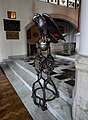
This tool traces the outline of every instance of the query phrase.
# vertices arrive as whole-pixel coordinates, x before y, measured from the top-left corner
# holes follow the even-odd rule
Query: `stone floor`
[[[5,75],[1,69],[0,70],[0,120],[32,120],[32,118],[26,109],[18,96],[10,83]]]
[[[69,59],[66,58],[66,59],[58,57],[60,58],[54,58],[55,62],[55,67],[51,74],[51,78],[52,78],[60,94],[60,98],[55,100],[53,104],[53,102],[49,103],[46,103],[49,105],[49,109],[48,114],[49,112],[48,118],[50,118],[50,112],[53,113],[54,117],[55,116],[57,117],[53,119],[53,115],[52,118],[51,116],[52,120],[56,119],[61,120],[62,120],[63,117],[63,120],[71,120],[71,108],[70,110],[72,103],[72,91],[73,87],[75,84],[75,69],[74,60],[73,58]],[[14,87],[14,88],[18,94],[20,98],[31,115],[32,115],[33,119],[35,118],[35,120],[47,120],[47,117],[45,118],[44,116],[48,116],[44,114],[46,113],[41,114],[41,116],[40,113],[42,112],[38,110],[39,109],[38,107],[34,105],[33,101],[30,95],[31,93],[31,89],[33,82],[37,76],[36,77],[36,72],[34,66],[34,57],[32,56],[23,58],[16,59],[18,58],[12,59],[10,61],[10,59],[6,61],[6,64],[10,67],[8,68],[7,66],[5,67],[4,68],[6,74],[11,83]],[[35,113],[36,109],[37,107],[37,114]],[[20,83],[19,87],[18,88],[18,83]],[[4,120],[5,119],[0,119],[0,120]],[[61,106],[63,106],[63,110],[62,108]],[[58,117],[61,118],[59,119],[58,119]],[[38,112],[39,112],[39,114],[38,116]],[[37,119],[35,117],[36,115]],[[16,119],[19,120],[21,119]],[[8,76],[9,74],[9,78]],[[33,78],[32,76],[33,74]],[[31,79],[29,78],[31,77]],[[25,83],[25,87],[24,85]],[[26,92],[27,94],[25,94]],[[58,101],[58,105],[57,103]],[[69,103],[69,107],[68,105]],[[30,108],[31,106],[31,110]],[[13,118],[12,120],[14,120]],[[45,71],[44,72],[45,74]],[[30,79],[30,82],[29,80]],[[21,88],[23,89],[20,89]],[[27,92],[28,90],[28,93]]]
[[[64,82],[69,85],[72,86],[76,85],[75,84],[75,68],[74,61],[69,59],[70,60],[63,58],[65,59],[61,58],[55,58],[55,67],[52,73],[50,74],[59,80],[60,81]],[[31,58],[27,58],[21,59],[24,61],[28,63],[34,67],[34,57],[29,57]]]

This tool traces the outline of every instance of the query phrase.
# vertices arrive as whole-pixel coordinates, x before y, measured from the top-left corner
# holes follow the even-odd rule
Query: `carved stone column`
[[[77,51],[79,55],[78,59],[75,62],[76,70],[76,74],[75,78],[76,78],[75,82],[75,86],[73,92],[73,105],[72,109],[73,115],[72,113],[73,117],[73,120],[88,120],[88,30],[87,32],[88,26],[88,6],[87,8],[88,4],[88,0],[82,0],[81,7],[81,12],[80,16],[81,14],[80,18],[81,16],[80,30],[79,45],[79,50]]]
[[[76,82],[74,90],[73,105],[73,117],[74,119],[72,120],[88,120],[88,57],[80,56],[79,56],[75,63],[76,69]]]

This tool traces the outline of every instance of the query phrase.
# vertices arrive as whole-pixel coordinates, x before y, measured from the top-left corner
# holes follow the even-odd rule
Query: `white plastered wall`
[[[21,55],[25,55],[27,50],[26,49],[26,32],[25,27],[29,22],[30,24],[33,15],[33,11],[32,11],[33,9],[32,8],[33,0],[0,0],[0,27],[1,25],[0,32],[0,63],[3,59],[7,59],[9,57],[7,56]],[[17,16],[16,15],[16,20],[20,20],[20,27],[21,31],[19,33],[19,39],[8,39],[7,41],[6,36],[6,32],[4,30],[3,19],[8,19],[7,16],[7,11],[15,11]]]

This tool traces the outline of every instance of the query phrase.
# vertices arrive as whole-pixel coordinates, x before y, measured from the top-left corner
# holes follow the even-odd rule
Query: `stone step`
[[[58,98],[57,98],[54,100],[49,102],[48,104],[49,106],[48,107],[50,108],[48,108],[53,115],[58,119],[59,118],[62,120],[72,120],[72,109],[70,104],[69,104],[60,97]]]
[[[52,76],[52,79],[56,86],[60,94],[61,99],[62,98],[70,104],[72,104],[72,88],[73,90],[72,86],[66,84],[60,81],[59,82],[57,78],[56,80],[56,78]],[[37,81],[37,79],[36,72],[34,67],[33,66],[28,64],[28,63],[18,59],[14,61],[19,67],[29,74],[33,76],[32,77],[36,78]]]
[[[21,81],[28,87],[31,92],[32,92],[32,86],[33,84],[37,79],[36,80],[37,76],[36,77],[35,79],[33,76],[34,75],[31,75],[26,72],[17,65],[12,61],[8,61],[7,63],[10,68]],[[50,92],[47,91],[47,95],[46,93],[47,96],[46,97],[48,98],[52,97],[52,93],[51,95]],[[42,98],[42,93],[43,92],[39,91],[40,93],[39,94]],[[39,87],[38,83],[36,86],[37,87]]]
[[[17,93],[19,97],[25,106],[28,111],[31,115],[33,119],[34,120],[63,120],[58,118],[58,119],[55,118],[57,117],[53,116],[49,110],[43,111],[38,107],[35,105],[34,106],[33,99],[31,97],[31,92],[29,88],[27,88],[29,87],[24,85],[24,84],[14,73],[6,64],[2,65],[2,67],[8,79]]]
[[[53,104],[51,100],[51,102],[47,102],[48,110],[59,120],[71,120],[71,106],[65,101],[61,98],[60,97],[58,98],[54,100],[53,99]],[[8,61],[7,63],[10,67],[11,69],[15,74],[25,85],[31,92],[32,88],[32,85],[35,80],[36,82],[36,79],[32,76],[19,67],[13,62],[12,61]],[[47,96],[50,97],[51,95]],[[41,97],[40,93],[39,94]],[[61,101],[63,102],[58,102]],[[56,108],[54,107],[57,106]],[[62,108],[63,105],[63,110]],[[46,94],[48,95],[48,93]]]

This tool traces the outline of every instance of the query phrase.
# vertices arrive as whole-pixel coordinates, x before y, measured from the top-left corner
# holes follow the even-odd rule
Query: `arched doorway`
[[[65,42],[63,45],[63,42],[59,42],[56,46],[56,44],[51,45],[52,49],[52,52],[56,54],[61,54],[63,53],[71,55],[72,54],[75,52],[76,41],[75,40],[75,35],[77,31],[77,29],[76,25],[73,24],[72,21],[70,22],[66,20],[59,18],[61,19],[57,18],[53,18],[59,28],[60,31],[63,35],[63,33],[67,33],[67,36],[65,37],[66,41],[66,45]],[[37,50],[36,49],[36,44],[40,38],[40,33],[38,29],[33,22],[29,25],[29,28],[27,30],[27,53],[28,57],[30,55],[35,55]]]
[[[59,29],[62,34],[67,33],[67,36],[65,38],[66,42],[60,41],[58,42],[57,46],[53,44],[53,49],[55,49],[51,51],[57,54],[60,54],[65,55],[63,54],[68,55],[76,54],[75,53],[76,41],[75,36],[77,32],[77,29],[75,25],[68,21],[61,19],[54,18],[54,20],[59,28]]]
[[[34,24],[33,26],[29,28],[26,32],[27,34],[26,33],[27,37],[27,56],[31,55],[31,56],[36,54],[37,50],[36,48],[36,44],[38,41],[40,37],[40,33],[38,29]]]

